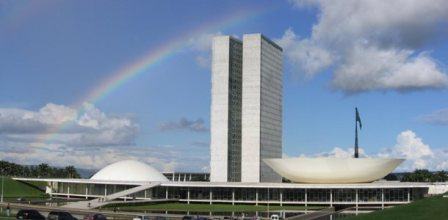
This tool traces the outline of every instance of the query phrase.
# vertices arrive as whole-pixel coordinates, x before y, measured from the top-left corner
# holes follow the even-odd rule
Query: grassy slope
[[[0,218],[1,220],[10,219],[16,219],[15,217],[15,213],[13,214],[12,212],[9,217],[5,215],[7,214],[6,213],[4,209],[3,210],[2,214],[1,212],[0,214]]]
[[[238,212],[243,211],[241,212],[256,211],[267,211],[267,206],[261,205],[257,206],[253,205],[243,205],[237,204],[239,205],[221,204],[195,204],[173,203],[162,203],[158,204],[138,204],[130,206],[120,206],[120,210],[134,211],[139,210],[153,210],[153,211],[157,210],[178,211],[185,211],[208,212],[210,211],[215,212],[231,212],[233,211]],[[269,209],[270,211],[279,210],[302,210],[305,208],[302,206],[270,206]],[[312,206],[307,208],[312,209]]]
[[[24,183],[20,182],[14,180],[9,178],[5,178],[4,181],[4,197],[6,198],[19,197],[24,197],[28,198],[35,197],[45,197],[45,193],[39,190]],[[1,186],[1,178],[0,180],[0,188]]]
[[[441,196],[434,196],[436,197],[427,198],[420,200],[414,202],[410,204],[398,206],[380,211],[373,212],[368,214],[361,214],[361,215],[344,218],[344,220],[380,220],[384,219],[405,220],[411,220],[444,219],[448,219],[448,198],[444,198]]]

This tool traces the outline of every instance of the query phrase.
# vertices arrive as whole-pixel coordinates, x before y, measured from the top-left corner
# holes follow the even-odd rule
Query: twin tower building
[[[211,144],[210,181],[215,182],[281,182],[281,177],[263,162],[263,158],[282,158],[282,48],[261,34],[245,34],[242,41],[230,36],[218,36],[213,39],[212,56]]]

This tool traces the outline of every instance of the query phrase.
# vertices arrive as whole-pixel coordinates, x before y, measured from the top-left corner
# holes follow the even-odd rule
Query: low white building
[[[409,203],[426,195],[433,192],[440,193],[448,188],[445,184],[418,183],[391,181],[380,181],[369,183],[335,184],[272,183],[214,182],[180,182],[170,181],[155,169],[143,163],[132,161],[121,161],[103,168],[90,179],[55,179],[13,178],[19,181],[43,181],[48,183],[48,193],[53,197],[63,197],[91,199],[93,201],[100,199],[104,204],[99,204],[91,207],[98,207],[113,200],[126,200],[133,199],[137,200],[160,201],[174,200],[187,203],[205,203],[252,204],[256,205],[261,204],[311,206],[334,206],[373,207],[382,208],[395,205]],[[434,187],[441,190],[434,191]]]

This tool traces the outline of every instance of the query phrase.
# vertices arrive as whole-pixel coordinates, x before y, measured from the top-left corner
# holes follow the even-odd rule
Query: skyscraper
[[[211,114],[211,170],[210,181],[215,182],[278,182],[282,179],[269,167],[261,160],[265,158],[281,158],[282,148],[282,50],[279,46],[260,34],[243,35],[243,42],[229,36],[220,36],[213,39],[212,65],[212,91]]]
[[[211,114],[211,169],[210,180],[216,182],[241,182],[241,111],[242,91],[241,87],[242,83],[242,42],[229,36],[221,36],[214,38],[212,48],[212,91]]]
[[[242,121],[242,182],[281,182],[281,177],[261,160],[265,158],[282,158],[282,52],[282,48],[277,45],[273,42],[260,34],[243,35],[243,60]]]

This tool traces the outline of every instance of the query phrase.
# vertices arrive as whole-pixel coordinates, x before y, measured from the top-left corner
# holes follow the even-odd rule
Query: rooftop
[[[326,188],[324,189],[341,188],[421,188],[428,187],[435,184],[433,183],[405,182],[391,181],[378,181],[370,183],[342,184],[312,184],[290,183],[254,183],[232,182],[183,182],[163,181],[160,186],[194,187],[223,187],[246,188],[314,188],[319,189]],[[149,183],[146,181],[121,181],[105,180],[83,179],[75,179],[31,178],[12,178],[21,181],[30,181],[53,182],[76,183],[99,184],[124,185],[142,185]]]

